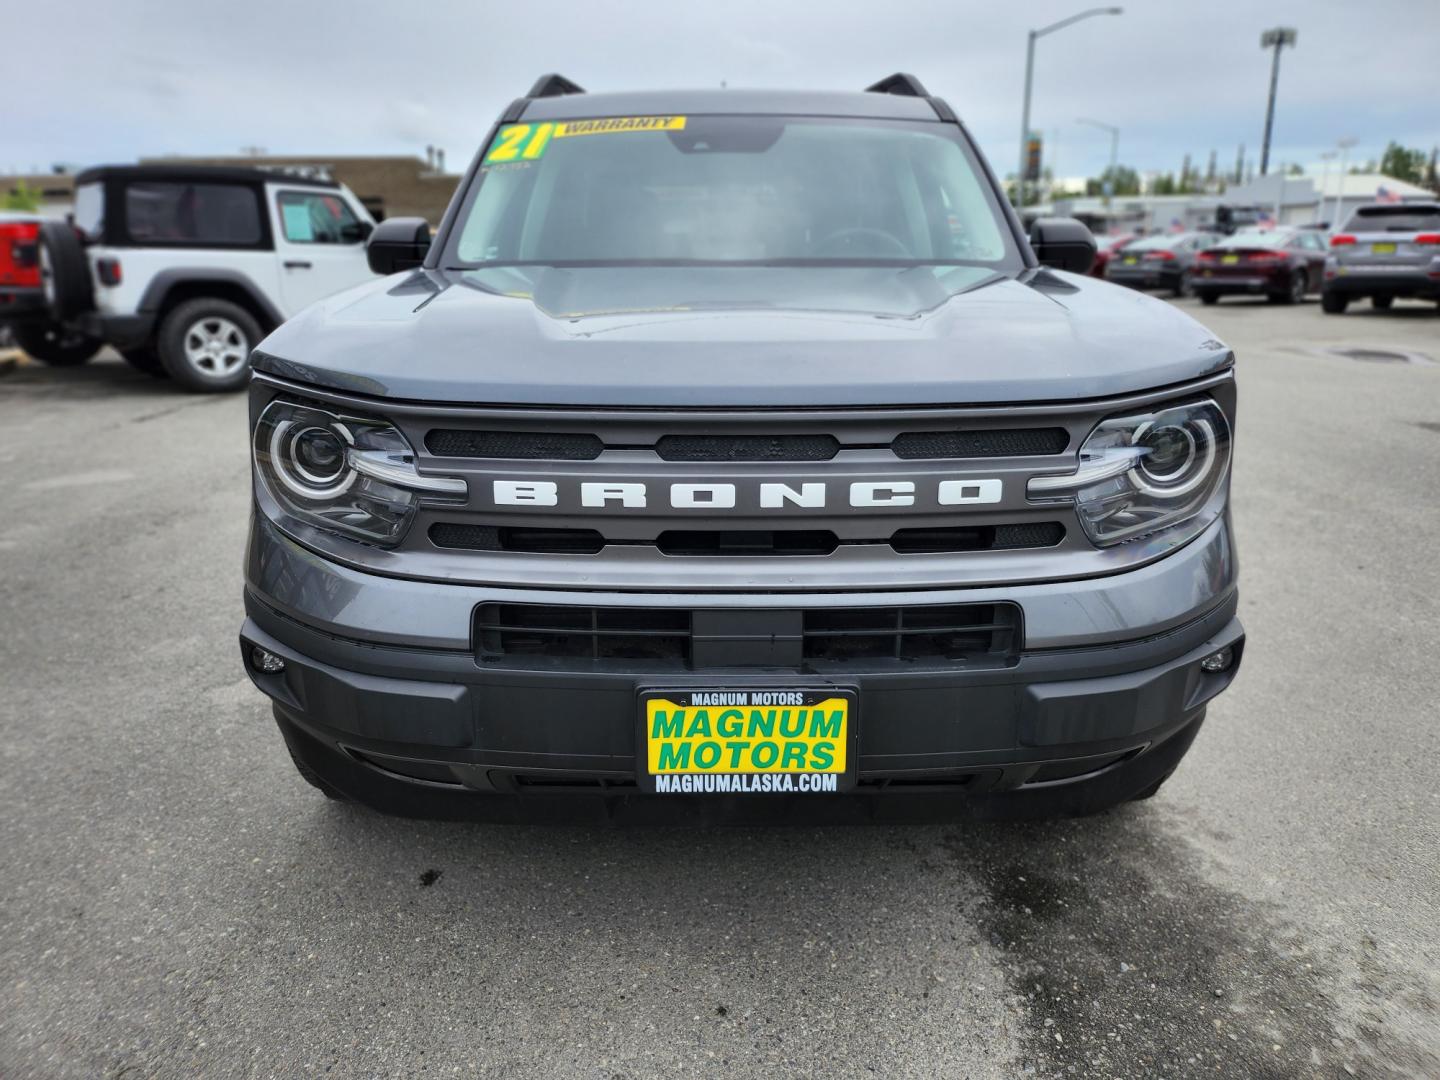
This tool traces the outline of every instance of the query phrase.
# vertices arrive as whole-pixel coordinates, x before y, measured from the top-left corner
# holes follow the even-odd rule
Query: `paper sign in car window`
[[[308,202],[299,204],[286,204],[282,206],[285,237],[292,242],[313,242],[314,234]]]
[[[648,117],[623,117],[586,120],[507,125],[501,128],[484,160],[485,164],[535,160],[543,156],[552,139],[572,136],[652,131],[684,131],[686,120],[685,116],[652,116]]]

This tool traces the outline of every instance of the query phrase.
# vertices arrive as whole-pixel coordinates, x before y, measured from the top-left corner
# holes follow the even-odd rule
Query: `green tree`
[[[1177,182],[1174,175],[1170,173],[1166,173],[1157,176],[1151,186],[1150,194],[1160,196],[1179,194]]]
[[[1406,148],[1391,140],[1382,156],[1379,165],[1379,171],[1384,174],[1406,182],[1418,184],[1422,181],[1427,161],[1426,156],[1422,150]]]
[[[1112,193],[1115,196],[1134,196],[1140,194],[1140,179],[1138,173],[1133,169],[1123,165],[1105,169],[1100,176],[1087,179],[1085,192],[1090,196],[1098,196],[1103,194],[1105,181],[1111,181],[1113,186]]]
[[[11,189],[0,202],[0,209],[24,212],[33,212],[38,211],[40,207],[41,193],[38,189],[32,188],[23,180],[18,181],[17,186]]]

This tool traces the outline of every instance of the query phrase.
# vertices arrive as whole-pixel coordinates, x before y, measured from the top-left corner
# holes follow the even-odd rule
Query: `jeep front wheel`
[[[51,366],[77,366],[88,362],[102,347],[103,341],[84,334],[67,331],[51,322],[18,324],[12,327],[13,336],[20,349],[33,358]]]
[[[263,336],[254,316],[238,305],[222,299],[198,298],[180,304],[164,317],[157,338],[157,347],[161,364],[177,383],[189,390],[199,392],[221,392],[238,390],[246,385],[250,376],[249,353]]]

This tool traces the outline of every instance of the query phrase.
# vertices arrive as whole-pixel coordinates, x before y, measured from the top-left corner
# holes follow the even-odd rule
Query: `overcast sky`
[[[1085,9],[1087,0],[888,0],[609,0],[602,2],[443,0],[332,3],[315,0],[10,0],[0,21],[5,51],[5,102],[0,107],[0,171],[127,160],[158,154],[217,154],[257,145],[277,154],[423,153],[426,143],[443,146],[452,170],[463,167],[499,110],[544,71],[557,70],[593,90],[704,86],[858,88],[897,69],[915,73],[967,121],[999,172],[1015,170],[1026,32]],[[1062,177],[1097,173],[1108,161],[1108,135],[1074,122],[1084,115],[1121,127],[1120,161],[1142,169],[1178,170],[1187,151],[1201,168],[1214,147],[1223,169],[1233,167],[1238,143],[1259,156],[1270,56],[1258,46],[1261,31],[1276,24],[1298,27],[1300,42],[1283,56],[1272,160],[1311,164],[1341,136],[1357,136],[1356,158],[1375,157],[1391,138],[1427,150],[1440,141],[1440,0],[1127,0],[1123,16],[1089,19],[1038,42],[1033,123],[1047,138],[1047,163]]]

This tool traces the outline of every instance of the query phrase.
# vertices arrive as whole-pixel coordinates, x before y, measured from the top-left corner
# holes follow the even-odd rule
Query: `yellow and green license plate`
[[[1122,261],[1126,265],[1136,265],[1139,260],[1137,256],[1125,256]]]
[[[1225,265],[1237,265],[1240,261],[1240,257],[1237,255],[1225,255],[1221,257],[1221,263]]]
[[[847,688],[767,688],[722,686],[703,689],[653,689],[640,693],[637,776],[642,790],[661,794],[826,794],[853,787],[856,763],[855,690]]]
[[[1397,247],[1396,243],[1390,242],[1373,243],[1371,248],[1372,254],[1381,255],[1394,255],[1397,251]]]

